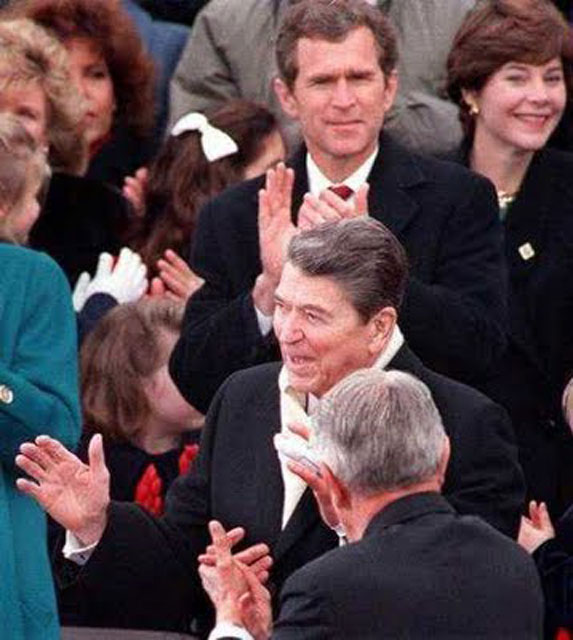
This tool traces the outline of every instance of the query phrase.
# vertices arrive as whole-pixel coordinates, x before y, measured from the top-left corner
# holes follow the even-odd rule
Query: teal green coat
[[[20,247],[0,243],[0,639],[5,640],[55,640],[60,637],[55,598],[46,545],[46,521],[43,512],[32,499],[19,493],[14,484],[19,474],[13,463],[20,444],[42,434],[48,434],[60,440],[67,446],[74,446],[79,435],[80,423],[75,316],[73,312],[69,287],[63,273],[54,261],[46,255]]]

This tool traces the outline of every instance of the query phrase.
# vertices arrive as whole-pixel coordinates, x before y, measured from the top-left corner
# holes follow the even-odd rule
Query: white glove
[[[87,299],[87,289],[91,281],[91,278],[88,272],[82,272],[77,281],[72,294],[72,299],[73,307],[76,313],[79,313],[83,308]]]
[[[125,247],[120,252],[117,262],[113,265],[113,258],[108,252],[100,254],[95,275],[85,290],[86,299],[96,293],[105,293],[111,295],[119,304],[135,301],[142,297],[148,288],[148,282],[146,277],[147,267],[143,264],[140,255]]]

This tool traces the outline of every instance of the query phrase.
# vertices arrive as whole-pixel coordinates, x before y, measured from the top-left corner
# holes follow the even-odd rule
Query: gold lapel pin
[[[535,256],[535,250],[529,242],[526,242],[517,249],[522,259],[526,261],[529,260]]]

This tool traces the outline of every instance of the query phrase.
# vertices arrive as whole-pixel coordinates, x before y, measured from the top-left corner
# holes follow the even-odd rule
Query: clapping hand
[[[97,293],[104,293],[110,295],[119,303],[134,302],[141,298],[148,288],[147,269],[139,255],[125,246],[121,250],[115,265],[113,256],[105,252],[101,253],[99,257],[95,275],[92,279],[87,272],[82,273],[78,279],[73,294],[74,309],[78,312],[82,309],[89,297]]]
[[[186,262],[174,251],[169,249],[164,252],[164,256],[157,261],[157,267],[159,271],[159,276],[165,288],[164,295],[177,301],[185,302],[204,284],[204,280],[194,273]]]
[[[353,202],[345,200],[329,189],[325,189],[318,198],[308,192],[304,197],[303,203],[299,210],[297,221],[297,229],[302,230],[308,230],[327,222],[335,222],[343,219],[359,217],[368,214],[368,195],[369,187],[366,182],[356,193]]]
[[[231,554],[232,547],[245,533],[240,529],[235,529],[227,533],[219,522],[213,520],[209,525],[212,541],[205,554],[201,555],[199,572],[204,587],[217,610],[217,622],[226,621],[241,625],[248,629],[256,640],[269,638],[272,618],[269,592],[261,583],[261,577],[267,575],[271,563],[266,545],[256,545],[236,555]]]
[[[254,305],[267,315],[271,315],[274,308],[274,292],[280,279],[288,245],[296,230],[292,222],[292,191],[294,180],[294,171],[280,162],[276,168],[267,170],[265,188],[259,191],[258,225],[260,254],[262,266],[262,273],[257,279],[253,293]]]
[[[527,552],[532,553],[542,544],[556,535],[546,506],[544,502],[538,503],[532,500],[529,505],[529,517],[522,515],[518,538],[518,542]]]

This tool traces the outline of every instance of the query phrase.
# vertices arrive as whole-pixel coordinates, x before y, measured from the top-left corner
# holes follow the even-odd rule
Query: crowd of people
[[[232,0],[153,2],[128,0],[8,0],[0,11],[0,323],[4,336],[0,359],[0,498],[0,636],[9,640],[56,640],[63,626],[162,630],[218,639],[421,638],[573,638],[573,289],[573,110],[573,13],[567,3],[538,0]]]

